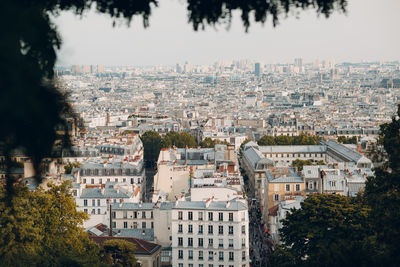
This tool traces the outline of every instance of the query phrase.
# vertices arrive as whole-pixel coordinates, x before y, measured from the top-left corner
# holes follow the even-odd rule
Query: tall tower
[[[260,76],[261,72],[261,67],[260,63],[255,63],[255,71],[254,72],[255,76]]]

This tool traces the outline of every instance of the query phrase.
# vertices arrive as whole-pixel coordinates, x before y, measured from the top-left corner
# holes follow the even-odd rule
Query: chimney
[[[226,204],[226,208],[229,208],[230,204],[230,201],[227,201]]]

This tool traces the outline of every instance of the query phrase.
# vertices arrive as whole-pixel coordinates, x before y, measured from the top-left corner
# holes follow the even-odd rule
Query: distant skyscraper
[[[254,72],[255,76],[260,76],[261,72],[261,67],[260,63],[255,63],[255,71]]]
[[[99,73],[103,73],[104,71],[104,65],[97,65],[97,72]]]
[[[80,71],[80,66],[78,65],[73,65],[71,69],[71,72],[74,74],[80,74],[81,70]]]
[[[82,72],[85,73],[90,73],[91,68],[90,67],[89,65],[84,65],[82,68]]]
[[[302,70],[303,60],[302,58],[295,58],[294,63],[295,61],[295,66],[299,68],[300,72]]]

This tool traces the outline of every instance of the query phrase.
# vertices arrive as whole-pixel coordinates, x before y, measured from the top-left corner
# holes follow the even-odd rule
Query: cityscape
[[[398,47],[400,39],[392,33],[398,19],[395,11],[398,4],[391,0],[381,5],[369,0],[364,3],[356,0],[286,1],[186,1],[168,4],[155,1],[45,1],[28,5],[7,0],[3,6],[6,20],[17,19],[17,25],[5,31],[4,44],[0,45],[0,156],[0,266],[207,267],[354,266],[400,266],[400,65]],[[299,31],[293,18],[300,19],[300,13],[305,15],[304,31]],[[143,30],[130,23],[134,17],[142,17]],[[218,28],[227,25],[227,33],[210,32],[208,27]],[[272,23],[264,29],[272,37],[266,40],[258,26]],[[130,36],[120,28],[124,21],[134,34]],[[177,22],[184,16],[178,10],[187,12],[184,27]],[[245,34],[237,33],[237,24],[232,19],[238,19]],[[368,19],[376,7],[377,16]],[[150,28],[152,15],[158,18]],[[204,31],[194,38],[192,32]],[[310,11],[319,17],[310,19]],[[187,34],[186,23],[193,28]],[[102,26],[106,20],[112,28]],[[319,15],[330,22],[321,22]],[[92,25],[90,32],[83,25]]]

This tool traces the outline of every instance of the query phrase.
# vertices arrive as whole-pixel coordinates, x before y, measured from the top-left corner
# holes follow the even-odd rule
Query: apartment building
[[[172,210],[172,252],[173,266],[182,267],[212,267],[216,266],[221,267],[230,267],[237,266],[244,267],[249,266],[249,223],[247,202],[234,199],[230,201],[214,201],[210,199],[207,201],[187,201],[183,200],[177,201]]]

